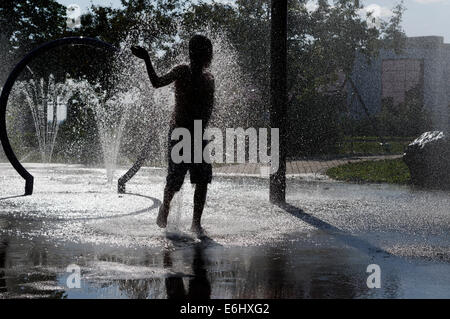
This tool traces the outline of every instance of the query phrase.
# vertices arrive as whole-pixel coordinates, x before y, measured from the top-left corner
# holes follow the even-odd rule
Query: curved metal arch
[[[118,194],[122,194],[126,193],[126,183],[134,177],[137,172],[141,169],[144,163],[147,159],[149,154],[150,146],[150,139],[149,139],[142,150],[133,166],[118,180]]]
[[[34,178],[22,165],[17,158],[11,147],[7,133],[6,124],[6,111],[9,95],[14,84],[20,74],[26,66],[29,63],[38,56],[54,48],[69,45],[81,45],[105,49],[111,52],[115,52],[118,50],[113,46],[100,40],[93,38],[89,38],[80,36],[82,37],[69,37],[55,40],[46,43],[31,51],[17,64],[9,75],[5,84],[3,87],[0,98],[0,139],[5,153],[8,159],[17,172],[25,179],[25,195],[32,195],[33,189]]]

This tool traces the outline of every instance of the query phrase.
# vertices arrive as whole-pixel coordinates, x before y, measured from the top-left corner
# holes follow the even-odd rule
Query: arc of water
[[[107,43],[94,38],[78,37],[69,37],[48,42],[35,49],[26,55],[14,68],[8,77],[3,87],[0,99],[0,138],[5,154],[12,165],[16,170],[26,181],[25,188],[25,195],[31,195],[33,192],[34,177],[24,168],[17,158],[11,146],[8,136],[6,126],[6,112],[9,96],[16,80],[24,69],[32,60],[46,52],[57,47],[68,45],[81,45],[95,47],[107,50],[114,53],[117,49]]]

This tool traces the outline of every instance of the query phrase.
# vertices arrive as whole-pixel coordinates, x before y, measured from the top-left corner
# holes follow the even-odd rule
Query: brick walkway
[[[350,157],[331,159],[310,159],[290,161],[287,164],[286,170],[287,175],[314,174],[323,175],[330,168],[345,164],[366,161],[401,158],[403,155],[382,155],[378,156],[372,156]],[[248,163],[244,164],[233,164],[214,168],[214,173],[218,175],[237,175],[260,176],[268,176],[269,172],[268,167],[260,164],[255,164]]]

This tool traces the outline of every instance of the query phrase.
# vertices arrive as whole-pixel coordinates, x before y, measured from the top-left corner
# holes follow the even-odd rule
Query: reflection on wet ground
[[[81,168],[59,167],[50,174],[48,168],[38,166],[34,174],[39,177],[36,186],[37,193],[31,197],[15,197],[11,189],[23,182],[7,169],[0,167],[3,177],[0,181],[0,298],[161,298],[184,299],[233,298],[389,298],[450,297],[450,232],[449,193],[427,191],[383,185],[354,185],[322,181],[306,183],[296,179],[289,181],[288,204],[277,208],[267,203],[267,186],[265,180],[220,178],[212,185],[204,218],[209,237],[198,239],[186,231],[191,215],[192,190],[188,187],[175,199],[170,223],[174,226],[164,233],[153,225],[164,177],[140,175],[129,188],[135,194],[117,195],[101,180],[103,176],[95,170],[85,170],[84,174],[77,173]],[[381,267],[381,289],[369,289],[366,282],[369,275],[366,270],[371,263]],[[73,274],[66,271],[73,263],[81,268],[80,288],[69,288],[68,281]]]
[[[214,298],[363,298],[450,297],[449,264],[425,260],[417,261],[394,256],[362,254],[359,250],[335,243],[330,245],[328,235],[318,231],[313,234],[292,234],[280,243],[254,247],[224,247],[211,240],[194,240],[182,235],[166,236],[166,247],[158,248],[136,249],[69,244],[57,244],[38,239],[29,241],[11,236],[2,236],[0,250],[0,296],[7,298],[164,298],[192,300]],[[367,276],[366,267],[373,263],[380,265],[382,272],[382,289],[369,289],[366,284]],[[67,283],[70,273],[65,270],[71,263],[81,267],[81,288],[69,289]]]

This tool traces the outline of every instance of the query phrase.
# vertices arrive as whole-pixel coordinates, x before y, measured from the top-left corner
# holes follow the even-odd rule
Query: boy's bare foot
[[[201,225],[193,224],[192,224],[191,228],[191,232],[193,232],[195,234],[199,237],[205,236],[206,232],[205,231]]]
[[[169,212],[169,207],[164,206],[166,205],[161,205],[159,209],[159,211],[156,223],[160,228],[166,228],[167,224],[167,220]]]

